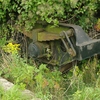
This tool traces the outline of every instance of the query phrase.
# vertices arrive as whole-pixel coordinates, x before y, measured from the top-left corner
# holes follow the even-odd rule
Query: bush
[[[67,75],[67,82],[66,86],[67,88],[65,92],[64,93],[64,94],[67,98],[67,100],[99,100],[100,96],[99,98],[100,90],[99,92],[100,88],[100,73],[99,75],[100,71],[100,62],[96,59],[98,58],[95,58],[90,60],[86,60],[80,65],[78,66],[80,67],[76,66],[71,70],[70,71]],[[78,68],[81,67],[80,69]]]
[[[0,22],[2,23],[7,22],[11,25],[16,22],[17,24],[18,25],[23,26],[28,29],[32,29],[34,27],[35,23],[39,22],[44,21],[48,23],[54,22],[52,23],[57,24],[60,22],[63,22],[77,24],[82,26],[86,30],[93,26],[94,22],[95,24],[95,19],[94,15],[97,11],[99,8],[99,6],[100,0],[84,0],[86,1],[80,0],[52,0],[54,1],[48,0],[30,0],[24,1],[26,0],[5,0],[7,1],[0,0]]]
[[[26,60],[22,58],[17,54],[12,53],[6,54],[7,53],[2,53],[3,62],[1,63],[0,72],[1,70],[0,74],[5,78],[11,81],[19,86],[23,86],[35,92],[38,97],[44,100],[82,100],[87,99],[85,100],[91,99],[89,100],[96,98],[94,99],[99,100],[100,88],[100,63],[96,58],[86,61],[88,60],[83,61],[79,66],[75,66],[66,74],[62,75],[62,73],[56,70],[52,71],[51,70],[47,68],[45,64],[41,64],[38,68],[34,65],[27,64]],[[9,94],[11,98],[14,94],[16,98],[17,95],[18,97],[17,93],[16,96],[14,91],[14,93],[11,97],[11,94],[7,93]],[[78,68],[81,67],[80,69]],[[4,92],[0,92],[2,93]]]
[[[45,64],[41,64],[38,69],[35,65],[33,65],[27,64],[27,61],[25,59],[21,58],[20,57],[17,53],[18,52],[12,53],[14,52],[13,49],[12,50],[13,52],[9,52],[9,54],[7,54],[3,52],[2,53],[3,62],[1,63],[0,72],[1,76],[7,79],[15,84],[21,85],[19,84],[24,84],[26,88],[30,89],[31,91],[35,91],[35,92],[39,98],[42,98],[44,100],[55,98],[60,98],[58,97],[62,98],[62,95],[59,95],[59,97],[56,96],[61,93],[63,91],[63,87],[61,86],[62,84],[63,76],[62,78],[61,72],[57,71],[58,70],[53,71],[49,71],[51,70],[47,68]],[[7,47],[8,49],[8,46]]]

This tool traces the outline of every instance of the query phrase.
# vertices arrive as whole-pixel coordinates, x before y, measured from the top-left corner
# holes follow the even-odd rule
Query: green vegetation
[[[2,62],[0,68],[0,70],[1,76],[7,79],[15,84],[15,87],[10,90],[6,92],[3,92],[2,87],[0,90],[2,100],[17,100],[18,97],[19,99],[20,100],[30,100],[26,98],[27,99],[22,98],[21,92],[18,92],[18,94],[16,94],[16,91],[19,91],[19,89],[25,89],[25,88],[29,89],[35,93],[37,97],[42,99],[43,100],[99,100],[100,96],[100,62],[95,58],[88,60],[82,61],[78,66],[74,66],[68,73],[63,75],[63,74],[56,69],[53,70],[55,71],[51,71],[51,70],[47,68],[45,64],[41,64],[39,67],[35,65],[27,64],[27,61],[23,58],[21,58],[16,50],[18,50],[18,48],[14,49],[13,48],[11,53],[7,54],[2,50]],[[4,48],[10,48],[6,50],[12,49],[10,49],[15,45],[12,45],[12,47],[7,46],[10,44],[6,45],[5,44]],[[15,49],[15,54],[14,52]],[[12,99],[13,98],[15,99]]]
[[[25,29],[29,30],[33,29],[36,24],[39,23],[45,24],[49,23],[53,23],[54,25],[58,25],[59,22],[71,23],[72,24],[77,24],[81,26],[88,32],[89,32],[93,29],[94,31],[94,26],[98,21],[98,16],[96,16],[96,15],[100,9],[100,0],[47,0],[0,0],[0,76],[1,76],[14,83],[14,87],[8,91],[4,91],[4,90],[0,85],[0,99],[3,100],[29,100],[29,98],[25,97],[25,98],[22,96],[21,91],[23,89],[29,89],[35,93],[37,97],[41,98],[41,100],[99,100],[100,98],[100,61],[96,58],[83,61],[79,64],[77,66],[73,66],[73,68],[66,74],[62,75],[62,73],[58,71],[56,67],[52,72],[45,64],[40,64],[38,67],[35,63],[33,64],[31,59],[28,63],[27,58],[22,58],[19,53],[20,49],[19,50],[20,45],[12,42],[15,33],[17,33],[16,28],[17,27],[22,28],[20,27],[25,27]],[[100,22],[99,25],[95,27],[99,32],[100,28]]]
[[[56,70],[51,72],[50,71],[46,66],[47,65],[41,64],[38,69],[36,66],[32,66],[26,63],[26,61],[21,58],[17,55],[14,54],[14,53],[10,55],[5,55],[7,54],[3,53],[2,56],[4,62],[2,63],[0,69],[1,67],[1,73],[2,77],[4,77],[8,79],[10,81],[11,81],[15,84],[21,85],[20,84],[26,85],[24,86],[32,91],[36,91],[35,92],[38,96],[39,97],[43,99],[43,100],[47,100],[49,97],[49,99],[52,98],[52,97],[54,93],[57,94],[62,90],[60,90],[61,80],[63,79],[60,72]]]
[[[63,22],[77,24],[82,26],[86,30],[93,26],[94,22],[95,24],[96,17],[95,19],[94,14],[96,14],[98,9],[99,9],[100,0],[84,0],[86,1],[80,0],[41,0],[26,0],[28,1],[22,0],[9,0],[3,1],[5,0],[0,0],[0,23],[4,24],[5,23],[6,25],[6,21],[9,24],[10,28],[15,26],[14,25],[14,24],[18,24],[17,25],[26,27],[28,29],[32,29],[36,23],[41,22],[54,23],[56,26],[59,22]]]
[[[19,85],[15,85],[10,89],[7,91],[4,90],[0,84],[0,100],[29,100],[31,98],[27,96],[23,94],[22,95],[22,90],[23,90],[20,84],[20,87]]]
[[[99,100],[100,96],[100,78],[99,80],[100,76],[100,62],[98,62],[97,58],[93,58],[95,59],[88,60],[81,64],[83,65],[79,66],[75,66],[72,71],[69,72],[67,76],[68,82],[69,82],[68,85],[67,90],[65,92],[67,96],[67,99],[70,100]],[[71,72],[72,74],[70,78],[70,76]],[[80,68],[82,69],[79,69]]]

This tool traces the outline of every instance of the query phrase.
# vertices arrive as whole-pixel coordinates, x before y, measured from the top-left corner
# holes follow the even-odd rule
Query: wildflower
[[[8,43],[7,45],[3,47],[3,49],[5,52],[15,54],[13,53],[18,53],[19,49],[20,50],[19,46],[21,45],[19,44]]]

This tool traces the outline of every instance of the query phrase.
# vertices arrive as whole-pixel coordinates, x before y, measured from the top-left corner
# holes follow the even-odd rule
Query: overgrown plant
[[[80,0],[57,0],[53,1],[49,0],[41,0],[43,1],[37,0],[26,0],[28,1],[22,0],[9,0],[3,1],[5,0],[0,0],[0,22],[3,23],[8,22],[9,24],[7,25],[10,25],[14,27],[14,23],[15,23],[20,26],[24,26],[27,29],[32,29],[37,22],[42,22],[58,24],[59,22],[63,22],[77,24],[82,26],[86,30],[93,26],[93,24],[96,18],[95,19],[94,15],[97,11],[99,8],[100,0],[84,0],[86,1]]]
[[[20,85],[21,83],[25,84],[26,88],[30,89],[31,91],[35,91],[35,92],[38,97],[43,99],[44,100],[49,100],[53,98],[56,98],[59,100],[62,98],[62,95],[59,95],[59,97],[56,96],[61,93],[63,91],[63,87],[61,85],[63,79],[60,72],[55,70],[56,71],[51,72],[50,69],[49,69],[45,66],[47,65],[41,64],[38,69],[36,66],[30,66],[30,65],[26,63],[26,61],[21,58],[17,55],[16,57],[16,55],[10,56],[12,55],[6,56],[8,55],[3,55],[4,64],[3,62],[2,67],[2,73],[1,73],[3,77],[7,78],[8,80],[14,82],[12,83],[18,84]],[[57,98],[59,98],[60,96],[60,99]]]
[[[84,61],[81,65],[80,64],[78,68],[78,66],[76,66],[71,70],[70,71],[68,74],[66,80],[67,78],[67,85],[66,83],[67,88],[65,92],[64,91],[64,96],[65,94],[68,96],[66,96],[68,100],[99,100],[100,96],[99,93],[100,95],[100,73],[99,75],[100,71],[100,62],[96,59],[98,58],[94,58],[94,59]],[[79,67],[82,67],[82,68],[79,69]]]
[[[41,64],[38,69],[35,65],[33,65],[27,64],[26,60],[25,59],[20,57],[16,51],[18,47],[17,46],[14,50],[13,47],[17,45],[15,44],[10,44],[12,43],[8,44],[7,43],[7,47],[6,45],[4,49],[5,51],[4,53],[2,50],[2,59],[3,61],[0,68],[1,70],[0,72],[1,76],[7,79],[15,84],[24,84],[26,87],[27,88],[31,90],[31,91],[35,91],[35,92],[39,98],[42,98],[44,100],[56,99],[58,100],[64,97],[63,96],[58,94],[62,93],[64,88],[63,89],[62,82],[63,78],[61,74],[62,73],[56,70],[52,71],[51,70],[47,68],[45,64]],[[5,53],[6,51],[7,53],[7,54]],[[59,97],[56,96],[59,95]]]
[[[90,59],[87,63],[83,63],[82,67],[83,66],[84,67],[83,72],[83,79],[86,84],[92,84],[93,85],[94,84],[95,86],[96,82],[96,81],[98,77],[100,70],[100,65],[99,60],[96,59],[98,58],[94,58],[93,60]]]
[[[74,66],[63,78],[61,73],[62,72],[60,72],[56,70],[52,71],[47,68],[45,64],[41,64],[38,68],[34,65],[27,64],[25,59],[21,58],[20,57],[18,54],[10,52],[7,54],[4,52],[2,52],[3,63],[0,65],[2,65],[0,68],[2,72],[1,71],[1,75],[14,83],[18,85],[24,84],[23,85],[23,86],[35,92],[38,97],[44,100],[82,100],[86,99],[87,100],[92,99],[99,100],[99,96],[100,90],[99,92],[100,84],[100,74],[99,76],[100,70],[100,63],[98,59],[97,61],[97,58],[92,59],[83,61],[79,66]],[[12,50],[13,52],[13,49]],[[80,67],[82,68],[79,68]]]
[[[27,100],[31,99],[31,98],[27,96],[22,93],[23,89],[26,89],[24,88],[20,85],[15,85],[10,89],[6,91],[2,88],[2,85],[0,85],[0,99],[3,100]]]

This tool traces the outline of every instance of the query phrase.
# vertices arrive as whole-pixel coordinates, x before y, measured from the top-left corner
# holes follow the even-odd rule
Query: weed
[[[100,95],[100,77],[99,73],[98,75],[96,74],[100,72],[100,69],[98,68],[100,65],[100,64],[97,58],[93,58],[95,59],[88,60],[81,64],[83,65],[80,66],[79,67],[82,67],[81,71],[76,65],[72,70],[71,69],[67,76],[67,81],[68,81],[66,85],[67,87],[66,92],[65,90],[64,95],[66,94],[67,96],[65,97],[69,100],[99,100],[100,96],[99,93]]]
[[[0,100],[29,100],[31,98],[27,96],[23,94],[22,93],[23,88],[22,90],[21,87],[22,89],[21,85],[15,85],[10,89],[6,91],[1,87],[1,84],[0,87]]]
[[[37,97],[41,98],[43,100],[99,100],[100,88],[100,74],[99,76],[100,70],[100,63],[98,59],[96,58],[83,61],[82,64],[75,66],[65,75],[61,75],[63,74],[57,70],[56,69],[52,71],[47,68],[45,64],[41,64],[38,68],[36,66],[25,63],[28,62],[23,58],[22,58],[16,53],[11,53],[7,54],[4,52],[2,52],[2,56],[3,62],[1,65],[1,75],[11,81],[15,84],[18,85],[17,88],[21,85],[25,87],[23,88],[27,88],[35,92]],[[1,92],[0,96],[6,100],[7,97],[11,99],[7,99],[9,100],[13,100],[19,96],[22,96],[19,94],[15,94],[16,89],[15,87],[14,89],[15,91],[11,90],[4,96],[2,96],[3,94],[3,92]],[[11,94],[11,91],[13,91],[13,94]],[[2,89],[1,91],[3,91]],[[21,100],[20,98],[19,100]],[[79,68],[80,67],[82,68]]]

